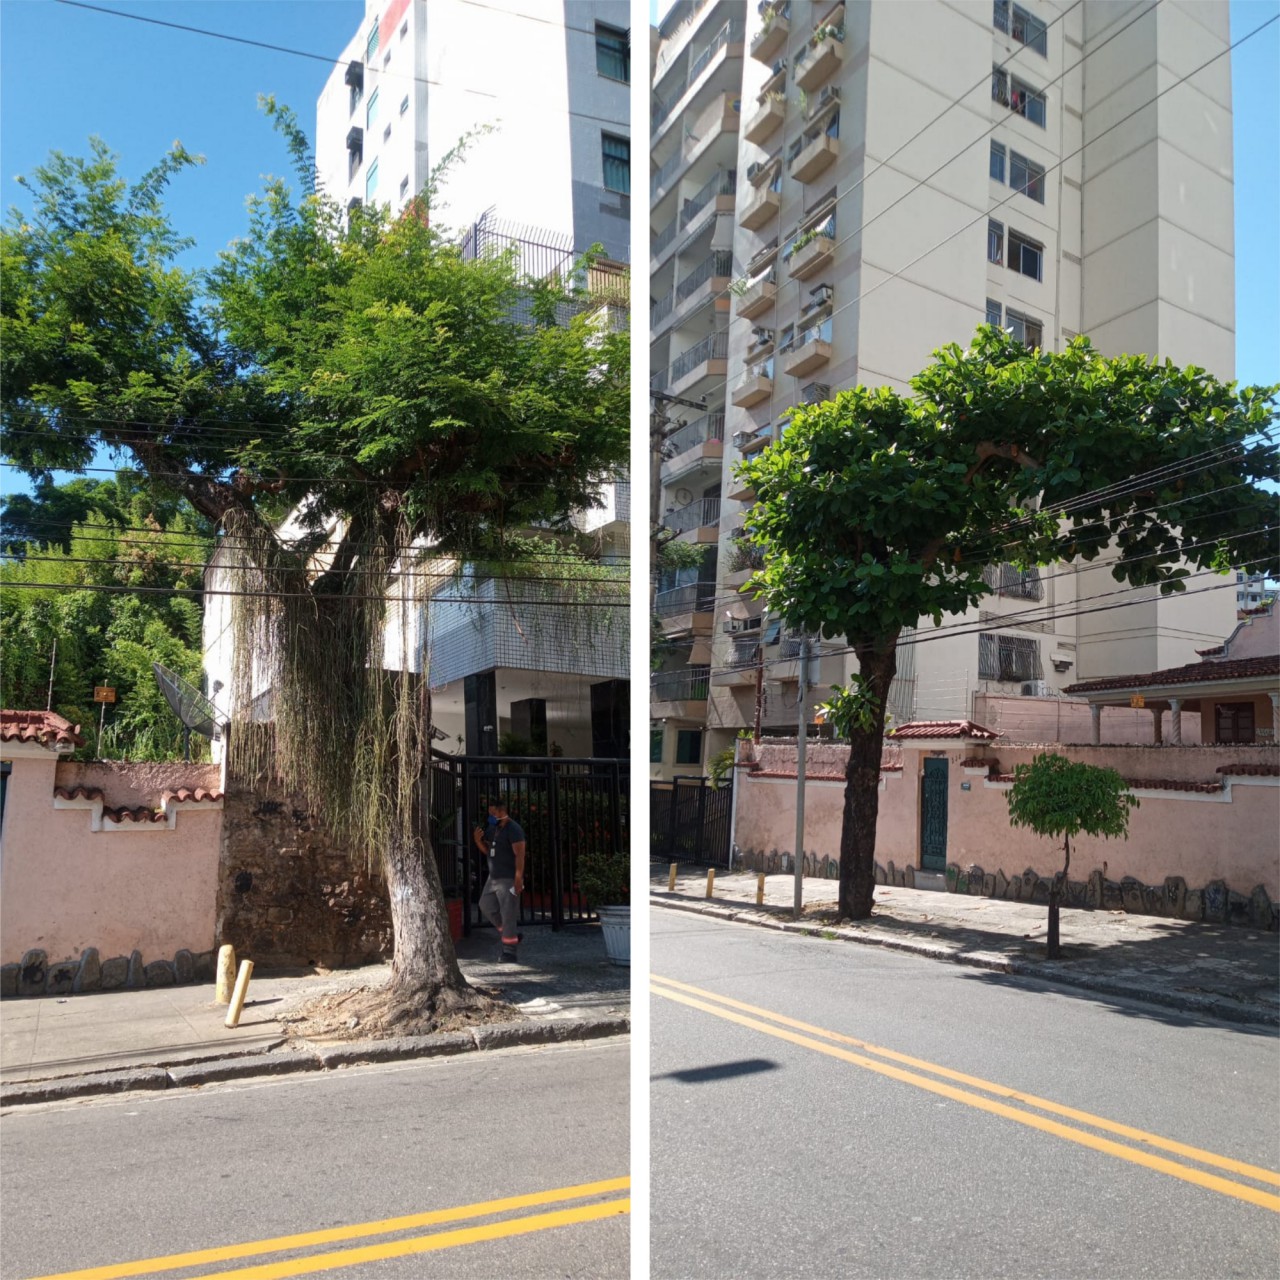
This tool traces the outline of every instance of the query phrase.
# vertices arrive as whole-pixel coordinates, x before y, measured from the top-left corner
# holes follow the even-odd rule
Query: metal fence
[[[629,854],[629,763],[628,759],[488,757],[432,755],[429,791],[429,830],[446,895],[463,900],[464,933],[485,923],[476,907],[486,874],[485,858],[473,841],[474,828],[487,824],[487,804],[500,797],[525,832],[528,846],[521,909],[521,922],[549,923],[552,928],[596,919],[595,905],[585,899],[577,881],[584,857],[594,854]]]
[[[705,777],[678,777],[670,782],[652,782],[650,790],[651,806],[651,859],[682,861],[727,868],[731,858],[730,837],[733,794],[731,784],[718,789]]]
[[[651,678],[651,701],[701,701],[708,698],[710,670],[709,665],[688,666],[683,670],[656,673]]]

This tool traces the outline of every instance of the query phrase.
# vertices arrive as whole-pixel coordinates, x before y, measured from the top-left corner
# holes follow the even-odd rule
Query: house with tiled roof
[[[1217,744],[1275,743],[1280,714],[1280,617],[1273,603],[1242,618],[1229,638],[1221,645],[1197,651],[1202,661],[1154,671],[1079,682],[1068,687],[1064,693],[1087,700],[1093,716],[1093,745],[1105,743],[1104,712],[1106,707],[1147,708],[1153,715],[1157,742],[1182,743],[1183,716],[1198,716],[1201,742]],[[1162,732],[1166,712],[1170,728],[1167,740]]]

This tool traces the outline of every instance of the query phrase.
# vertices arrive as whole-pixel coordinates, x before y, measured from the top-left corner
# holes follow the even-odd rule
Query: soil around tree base
[[[454,1031],[473,1026],[516,1021],[520,1016],[516,1009],[485,987],[469,986],[462,990],[406,990],[390,983],[375,987],[364,986],[317,996],[277,1018],[290,1040],[343,1042]]]

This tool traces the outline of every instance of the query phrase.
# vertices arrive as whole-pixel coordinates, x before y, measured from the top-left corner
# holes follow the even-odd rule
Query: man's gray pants
[[[514,890],[514,879],[503,879],[490,876],[486,882],[479,901],[480,910],[499,933],[504,950],[514,952],[518,943],[518,924],[520,901]]]

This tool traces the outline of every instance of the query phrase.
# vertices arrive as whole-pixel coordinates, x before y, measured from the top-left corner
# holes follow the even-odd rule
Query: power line
[[[343,60],[297,48],[259,41],[244,37],[126,12],[86,3],[81,0],[56,0],[61,4],[101,14],[253,47],[319,62],[333,68],[343,66]],[[377,75],[390,79],[456,90],[498,102],[498,95],[460,85],[449,85],[439,81],[382,68],[370,67]],[[556,108],[571,116],[595,121],[616,128],[627,128],[627,122],[611,117],[564,108]],[[594,35],[594,30],[574,26],[566,22],[564,28]]]

